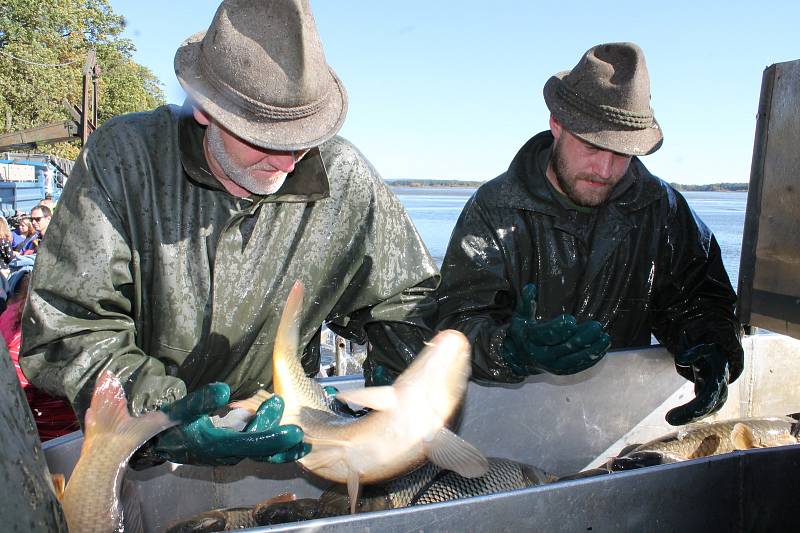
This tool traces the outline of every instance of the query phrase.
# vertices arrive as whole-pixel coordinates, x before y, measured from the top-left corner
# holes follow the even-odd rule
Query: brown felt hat
[[[281,151],[300,150],[317,146],[333,136],[341,127],[347,111],[347,96],[341,82],[326,62],[308,0],[223,0],[208,30],[188,38],[180,47],[175,55],[174,66],[178,80],[196,104],[228,130],[246,141],[258,146]]]
[[[663,143],[663,134],[650,106],[650,82],[643,52],[638,46],[632,43],[610,43],[596,46],[588,50],[572,70],[556,74],[547,81],[543,91],[546,104],[557,121],[572,134],[593,145],[616,152],[629,155],[646,155],[655,152]]]

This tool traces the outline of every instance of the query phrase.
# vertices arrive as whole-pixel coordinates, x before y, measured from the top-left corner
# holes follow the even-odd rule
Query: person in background
[[[319,372],[321,325],[369,347],[364,369],[367,382],[387,381],[402,371],[433,333],[426,321],[432,313],[438,272],[405,210],[364,156],[337,133],[344,120],[348,103],[343,85],[326,62],[308,0],[224,0],[208,30],[186,40],[175,54],[175,73],[189,96],[183,107],[173,106],[112,118],[89,137],[59,200],[58,212],[39,251],[23,322],[22,370],[32,383],[52,394],[67,397],[82,419],[99,373],[112,370],[125,384],[132,413],[161,408],[183,423],[153,439],[137,457],[193,464],[233,464],[246,457],[273,462],[293,461],[309,451],[299,427],[278,425],[283,401],[275,396],[263,405],[248,431],[212,427],[208,414],[232,399],[243,399],[272,384],[272,347],[284,303],[295,281],[302,282],[306,295],[299,319],[302,362],[309,375]]]
[[[26,255],[35,254],[38,247],[38,244],[41,236],[35,228],[30,216],[23,217],[22,222],[25,226],[25,239],[14,248],[14,251],[21,255]]]
[[[21,325],[22,314],[28,294],[29,280],[32,267],[28,265],[15,271],[9,278],[9,298],[7,306],[0,316],[0,331],[17,372],[18,377],[32,412],[39,436],[42,442],[70,433],[79,429],[79,425],[75,414],[69,402],[62,398],[52,396],[31,385],[21,370],[19,363],[19,354],[22,336]]]
[[[29,216],[23,213],[16,216],[17,225],[12,232],[12,245],[13,251],[18,252],[25,242],[36,233],[31,224]]]
[[[33,228],[38,234],[40,240],[43,239],[47,231],[52,215],[51,209],[45,205],[39,204],[31,210],[30,218]]]
[[[39,203],[40,206],[44,206],[48,208],[52,212],[55,207],[55,202],[51,193],[45,193],[44,197]]]
[[[544,99],[550,111],[549,129],[533,137],[521,149],[505,173],[480,187],[465,207],[454,230],[442,265],[442,282],[438,292],[439,328],[457,328],[472,340],[475,378],[515,383],[535,373],[573,374],[595,365],[610,348],[647,346],[653,334],[674,356],[679,374],[695,382],[696,398],[667,412],[667,421],[674,426],[691,422],[720,409],[727,396],[727,387],[742,371],[741,327],[734,314],[736,297],[723,264],[716,239],[678,191],[649,172],[639,157],[655,152],[662,145],[663,135],[650,106],[650,86],[644,53],[633,43],[609,43],[590,48],[572,70],[552,76],[544,86]]]
[[[13,234],[5,217],[0,216],[0,270],[7,270],[9,263],[14,256],[13,253]]]

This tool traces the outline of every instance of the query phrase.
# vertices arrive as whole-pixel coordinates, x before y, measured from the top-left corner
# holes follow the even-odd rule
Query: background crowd
[[[73,410],[65,399],[53,397],[30,384],[20,369],[19,356],[22,339],[21,319],[28,293],[29,279],[34,266],[38,249],[46,234],[55,205],[51,197],[47,196],[28,213],[18,212],[7,219],[0,215],[0,332],[7,345],[19,379],[35,419],[40,439],[44,441],[75,431],[79,427]]]

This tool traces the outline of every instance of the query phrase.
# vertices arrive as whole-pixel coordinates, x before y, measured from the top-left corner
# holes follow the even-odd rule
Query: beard
[[[575,173],[571,169],[560,143],[556,141],[552,148],[551,161],[552,168],[561,189],[570,200],[577,205],[583,207],[596,207],[605,202],[614,187],[610,185],[598,190],[583,190],[579,188],[580,181],[588,181],[607,182],[607,180],[602,180],[591,174],[583,173]]]
[[[227,177],[233,182],[250,192],[257,195],[266,195],[273,194],[279,190],[287,177],[287,173],[282,172],[269,178],[259,178],[253,175],[253,170],[261,170],[258,164],[248,167],[244,167],[234,161],[225,148],[220,127],[212,121],[207,127],[206,132],[209,153],[216,161]]]

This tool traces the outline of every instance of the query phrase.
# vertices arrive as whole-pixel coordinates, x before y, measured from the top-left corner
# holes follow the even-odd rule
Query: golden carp
[[[284,398],[285,408],[281,423],[299,425],[305,433],[304,440],[312,445],[310,453],[298,461],[302,466],[318,476],[347,485],[351,508],[354,513],[360,485],[388,480],[414,470],[427,460],[443,468],[454,471],[466,478],[482,476],[488,471],[489,463],[482,453],[448,429],[446,425],[463,399],[471,369],[469,343],[462,333],[450,330],[440,332],[413,361],[391,386],[364,388],[336,393],[336,399],[374,409],[360,418],[344,417],[333,412],[328,405],[326,394],[316,381],[306,376],[300,362],[299,343],[299,315],[304,293],[299,282],[292,288],[278,328],[273,357],[274,372],[273,376],[274,392]]]
[[[63,495],[62,506],[70,532],[86,533],[122,531],[123,517],[120,496],[123,473],[129,459],[138,448],[155,435],[179,423],[170,419],[167,415],[159,411],[150,412],[134,418],[129,413],[124,391],[118,379],[113,373],[106,370],[97,381],[90,406],[85,415],[84,438],[79,459],[70,477]]]
[[[726,420],[710,423],[701,422],[688,425],[681,429],[649,442],[624,449],[621,456],[609,459],[607,466],[609,470],[615,471],[669,463],[732,452],[739,450],[797,444],[798,440],[793,431],[798,421],[790,417],[756,417]]]

